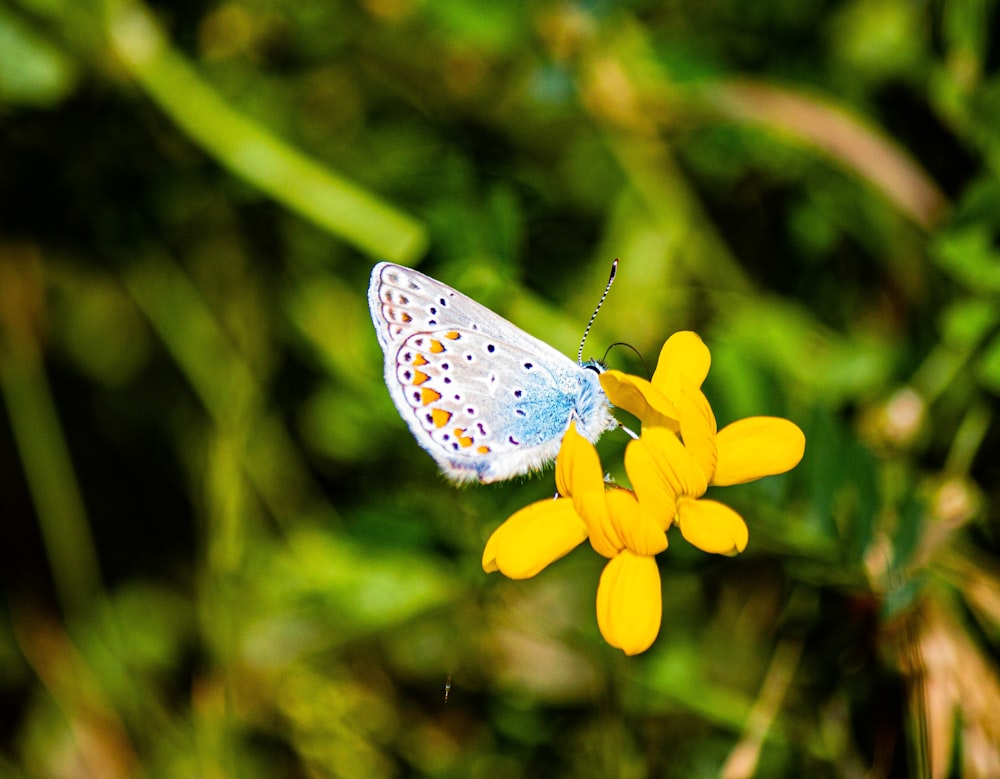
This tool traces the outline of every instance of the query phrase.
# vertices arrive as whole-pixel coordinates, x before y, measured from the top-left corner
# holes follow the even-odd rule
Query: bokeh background
[[[234,0],[169,2],[9,0],[0,5],[0,671],[0,775],[19,777],[517,777],[1000,776],[998,493],[1000,489],[1000,5],[992,0],[931,0],[484,3],[471,0]],[[664,582],[664,627],[652,650],[631,659],[602,643],[593,603],[603,559],[584,546],[531,580],[516,583],[480,569],[484,540],[513,510],[553,493],[552,472],[502,485],[456,489],[443,480],[390,404],[365,299],[370,268],[380,258],[420,266],[572,356],[614,256],[623,259],[618,279],[590,337],[588,355],[625,340],[651,364],[672,331],[698,330],[714,355],[706,390],[721,424],[756,413],[787,416],[807,433],[807,456],[794,472],[716,494],[747,517],[751,544],[735,559],[696,553],[676,533],[659,561]],[[609,433],[599,447],[609,468],[620,462],[626,436]],[[643,373],[629,349],[612,350],[611,366]]]

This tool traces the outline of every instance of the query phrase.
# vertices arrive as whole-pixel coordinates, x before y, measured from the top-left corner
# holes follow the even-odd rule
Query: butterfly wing
[[[536,469],[554,458],[569,422],[576,418],[581,433],[592,441],[615,424],[596,373],[580,366],[470,298],[418,272],[382,262],[374,268],[368,296],[372,317],[385,357],[385,381],[394,402],[421,446],[432,455],[447,476],[457,481],[494,482]]]
[[[369,305],[376,331],[384,350],[391,344],[397,344],[413,333],[448,327],[456,327],[482,333],[501,343],[520,344],[525,350],[535,352],[542,358],[553,361],[564,360],[573,363],[555,349],[525,332],[489,309],[445,284],[412,269],[382,261],[373,268],[369,289]]]

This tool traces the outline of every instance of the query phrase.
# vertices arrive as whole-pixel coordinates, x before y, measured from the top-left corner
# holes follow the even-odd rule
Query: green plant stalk
[[[166,41],[148,11],[137,3],[127,3],[110,15],[110,41],[115,52],[146,93],[193,140],[228,169],[308,219],[370,255],[406,263],[423,253],[428,240],[425,226],[358,185],[338,175],[281,140],[232,107],[198,75],[197,71]]]
[[[0,392],[7,409],[12,431],[36,513],[60,604],[66,614],[80,614],[102,588],[96,550],[91,535],[84,505],[66,442],[36,344],[23,338],[0,349]]]
[[[944,471],[948,473],[968,476],[971,470],[972,464],[989,429],[993,416],[989,406],[981,401],[973,404],[963,417],[955,436],[950,450],[948,454]]]

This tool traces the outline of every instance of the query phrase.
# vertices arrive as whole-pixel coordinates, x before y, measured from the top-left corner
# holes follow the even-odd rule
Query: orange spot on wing
[[[430,343],[429,349],[431,353],[439,353],[445,351],[445,347],[440,341],[432,339]]]
[[[421,354],[416,354],[412,360],[411,364],[415,366],[420,366],[428,364],[428,362]]]
[[[456,331],[449,331],[444,337],[451,340],[457,340],[461,338],[460,334]]]
[[[487,454],[491,451],[489,447],[484,445],[483,446],[479,446],[477,449],[477,453],[482,454]]]
[[[475,440],[471,437],[465,436],[466,429],[460,428],[454,428],[453,434],[456,438],[460,446],[464,447],[468,447],[472,445]]]
[[[412,317],[408,314],[404,312],[403,312],[400,317],[402,322],[404,323],[408,323],[412,321]]]
[[[413,384],[418,386],[422,384],[427,381],[430,377],[429,375],[421,371],[417,370],[414,374],[412,382]]]
[[[421,402],[423,406],[435,402],[441,398],[441,394],[429,388],[425,388],[421,390]]]
[[[440,428],[447,424],[453,416],[452,413],[436,408],[431,411],[431,416],[435,427]]]

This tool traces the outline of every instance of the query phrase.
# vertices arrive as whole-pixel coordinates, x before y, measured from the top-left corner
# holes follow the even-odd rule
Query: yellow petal
[[[498,571],[513,579],[531,578],[549,564],[564,556],[587,538],[587,527],[575,511],[571,500],[561,498],[538,501],[518,511],[505,521],[490,537],[484,550],[482,565],[487,573]]]
[[[575,421],[570,424],[564,436],[557,459],[556,470],[557,489],[560,495],[571,497],[576,493],[603,491],[604,480],[602,467],[595,446],[577,433]]]
[[[571,446],[567,445],[573,434],[577,435],[575,421],[571,421],[563,438],[556,460],[555,474],[557,491],[560,496],[571,497],[571,474],[573,458],[571,454]]]
[[[657,467],[677,496],[701,497],[708,487],[708,478],[703,469],[687,449],[673,433],[661,428],[645,428],[639,440],[651,454]]]
[[[571,498],[576,514],[585,522],[593,548],[605,557],[613,557],[624,547],[624,543],[617,535],[609,519],[605,499],[605,487],[602,467],[595,446],[576,432],[575,422],[571,424],[564,437],[557,460],[557,488],[560,494]]]
[[[678,414],[676,408],[659,389],[643,378],[615,370],[609,370],[600,375],[601,385],[613,405],[626,411],[639,419],[644,425],[665,426],[677,431],[678,427]]]
[[[643,425],[652,425],[677,430],[677,410],[664,394],[643,378],[619,371],[605,371],[601,376],[601,386],[613,406],[623,409],[641,421]]]
[[[654,557],[636,555],[626,549],[607,564],[601,577],[597,593],[597,617],[600,630],[605,639],[610,645],[623,650],[628,655],[638,654],[649,648],[659,632],[662,616],[662,595],[659,574]]]
[[[721,486],[745,483],[765,476],[783,473],[796,466],[804,455],[805,437],[801,430],[793,423],[785,419],[773,417],[751,417],[732,423],[719,432],[716,438],[718,450],[718,460],[712,483]]]
[[[708,348],[696,333],[689,331],[682,331],[673,334],[665,343],[660,352],[657,367],[652,378],[652,385],[662,391],[671,402],[677,404],[680,388],[680,377],[685,377],[700,387],[707,375],[711,360]]]
[[[585,523],[592,548],[599,554],[608,558],[613,558],[625,547],[625,543],[618,533],[617,528],[611,520],[606,501],[606,492],[599,494],[592,493],[585,498],[574,496],[574,504],[577,511],[582,517]]]
[[[643,441],[639,439],[628,443],[625,454],[625,468],[639,503],[641,515],[652,521],[665,532],[674,521],[676,513],[676,492],[657,464],[655,459]]]
[[[698,387],[688,379],[682,377],[682,391],[679,405],[680,413],[680,430],[684,445],[690,455],[697,463],[705,475],[707,484],[715,473],[717,462],[716,421],[708,400]]]
[[[745,549],[748,542],[748,529],[741,516],[729,507],[713,500],[697,500],[682,498],[678,503],[678,521],[683,537],[690,543],[705,552],[730,556],[740,553]]]
[[[625,547],[637,555],[654,556],[667,548],[667,538],[663,528],[658,523],[640,511],[640,506],[634,494],[624,489],[612,489],[605,494],[611,520],[617,531],[617,535],[623,540]]]

